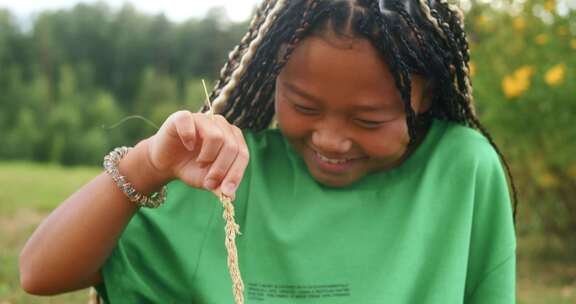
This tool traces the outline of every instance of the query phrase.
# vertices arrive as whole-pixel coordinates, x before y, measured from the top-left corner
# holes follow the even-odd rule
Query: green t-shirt
[[[236,218],[242,234],[237,238],[240,272],[245,283],[245,303],[300,303],[304,304],[373,303],[515,303],[515,239],[508,188],[502,166],[494,149],[478,131],[450,122],[434,120],[430,130],[422,143],[404,163],[394,169],[366,176],[351,186],[343,188],[328,188],[315,181],[301,158],[277,129],[245,134],[251,159],[235,200]],[[168,184],[168,200],[160,209],[140,209],[129,222],[116,247],[102,269],[104,282],[96,288],[108,303],[233,303],[232,285],[228,269],[222,206],[214,194],[193,188],[178,180]]]

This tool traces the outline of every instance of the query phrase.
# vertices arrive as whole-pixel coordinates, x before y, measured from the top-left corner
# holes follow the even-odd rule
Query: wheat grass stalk
[[[235,221],[234,217],[235,213],[231,198],[221,193],[219,199],[223,206],[223,217],[226,222],[225,229],[225,244],[228,255],[227,263],[233,286],[233,291],[235,302],[237,304],[244,304],[244,299],[243,295],[244,287],[239,268],[237,248],[235,240],[237,235],[240,235],[239,225]],[[214,112],[210,102],[206,84],[202,78],[202,82],[206,96],[206,100],[205,102],[208,109],[208,114],[213,118]]]

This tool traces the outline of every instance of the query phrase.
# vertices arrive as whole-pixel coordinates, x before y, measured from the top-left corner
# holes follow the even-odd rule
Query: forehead
[[[394,83],[394,79],[382,57],[367,39],[337,37],[328,34],[321,36],[311,36],[301,41],[294,51],[288,62],[279,75],[280,84],[287,83],[321,99],[333,103],[350,105],[355,104],[361,104],[383,106],[389,107],[401,104],[400,95]]]

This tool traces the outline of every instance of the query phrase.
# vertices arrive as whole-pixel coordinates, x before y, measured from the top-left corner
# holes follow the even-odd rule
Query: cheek
[[[373,158],[380,159],[395,158],[404,153],[409,141],[406,125],[404,120],[398,120],[398,122],[391,123],[387,126],[383,128],[378,132],[376,132],[364,141],[363,148],[364,152]]]
[[[278,123],[279,128],[281,129],[283,134],[290,139],[300,137],[304,137],[308,131],[310,124],[303,116],[295,113],[286,102],[278,101],[276,104],[276,116]]]

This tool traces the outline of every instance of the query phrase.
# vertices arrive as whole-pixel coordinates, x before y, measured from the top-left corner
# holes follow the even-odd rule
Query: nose
[[[336,128],[331,128],[327,126],[325,127],[316,129],[312,135],[312,144],[322,152],[325,153],[342,154],[347,153],[350,149],[352,145],[351,141],[345,136],[344,132],[342,132]]]

